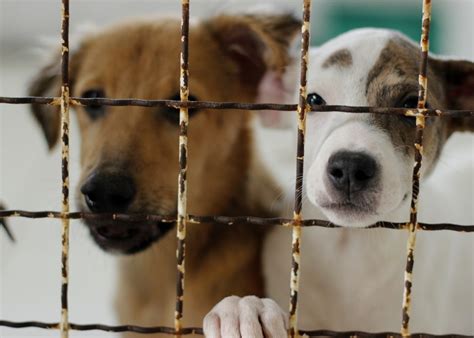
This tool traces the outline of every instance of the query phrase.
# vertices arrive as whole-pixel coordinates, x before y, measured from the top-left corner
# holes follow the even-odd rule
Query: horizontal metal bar
[[[29,96],[27,97],[0,97],[0,103],[7,104],[33,104],[31,103],[40,104],[46,104],[58,106],[60,105],[60,98],[58,97],[35,97]]]
[[[176,334],[174,328],[161,326],[153,327],[146,327],[131,325],[112,326],[100,324],[79,324],[69,323],[69,329],[79,331],[90,331],[94,330],[110,332],[130,332],[144,334],[162,333],[165,334]],[[303,337],[344,337],[375,338],[402,337],[400,333],[390,332],[373,333],[358,331],[341,331],[319,330],[299,330],[299,335]],[[48,323],[32,321],[22,322],[17,322],[0,320],[0,326],[12,328],[30,328],[53,329],[59,329],[59,323]],[[467,338],[473,336],[454,334],[441,334],[413,333],[410,338]],[[188,335],[192,334],[203,335],[203,328],[189,327],[180,329],[180,335]]]
[[[398,338],[403,336],[400,333],[396,332],[388,332],[372,333],[360,331],[341,331],[319,330],[310,331],[300,330],[299,332],[300,336],[305,337],[331,337],[346,338],[350,337],[365,338]],[[465,335],[451,334],[438,334],[418,333],[410,334],[410,338],[468,338],[472,338],[472,336]]]
[[[3,227],[7,235],[13,243],[14,241],[15,243],[15,239],[13,234],[9,228],[9,227],[6,221],[1,217],[0,218],[0,229]],[[6,208],[1,202],[0,204],[0,211],[5,210],[6,210]]]
[[[245,110],[269,110],[286,111],[294,113],[297,108],[297,104],[252,103],[224,102],[198,101],[160,100],[124,99],[117,99],[95,98],[95,99],[71,97],[70,105],[83,106],[94,105],[117,106],[165,107],[169,107],[178,109],[182,107],[192,109],[213,109],[226,110],[230,109]],[[321,106],[313,105],[309,108],[311,112],[323,112],[334,111],[350,113],[396,114],[415,117],[420,114],[424,114],[427,117],[474,117],[474,110],[414,109],[390,107],[355,106],[333,105],[327,105]],[[60,98],[54,97],[0,97],[0,103],[9,104],[39,104],[60,105]]]
[[[0,218],[13,217],[17,217],[37,219],[41,218],[70,219],[109,220],[133,222],[149,222],[174,223],[177,219],[176,215],[136,214],[120,214],[102,213],[72,212],[65,214],[58,211],[36,211],[14,210],[0,210]],[[265,226],[274,225],[291,226],[295,220],[288,218],[267,218],[248,216],[239,216],[235,217],[225,216],[200,216],[188,215],[188,222],[196,224],[207,223],[226,225],[244,224]],[[447,230],[459,232],[474,232],[474,225],[461,225],[446,223],[433,224],[423,223],[419,223],[418,230],[432,231]],[[301,220],[301,226],[309,227],[314,226],[326,228],[346,228],[324,220],[312,219]],[[409,229],[407,223],[377,222],[376,224],[360,229],[368,229],[383,228],[395,230]]]
[[[84,331],[90,331],[94,330],[112,332],[131,332],[143,334],[153,334],[155,333],[172,334],[176,333],[174,328],[162,326],[150,327],[144,327],[132,325],[126,325],[112,326],[100,324],[79,324],[69,323],[69,330]],[[47,323],[34,321],[20,322],[16,322],[0,320],[0,326],[12,328],[32,328],[53,329],[51,330],[59,329],[59,323]],[[180,332],[181,335],[187,335],[194,334],[203,335],[203,329],[190,327],[188,328],[182,328]]]

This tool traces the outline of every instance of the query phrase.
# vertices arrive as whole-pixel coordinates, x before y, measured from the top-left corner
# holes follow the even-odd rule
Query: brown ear
[[[282,75],[290,60],[289,51],[289,46],[295,37],[301,26],[300,21],[290,14],[263,14],[261,15],[223,15],[210,19],[207,24],[218,41],[221,47],[226,53],[237,65],[243,82],[248,85],[258,86],[263,77],[266,72],[272,71]]]
[[[448,109],[465,110],[474,110],[474,63],[466,60],[449,60],[431,59],[430,63],[434,68],[443,83]],[[453,118],[450,122],[450,127],[451,131],[474,131],[474,117],[467,117],[465,118]]]
[[[40,70],[31,83],[28,91],[28,95],[35,96],[56,97],[60,95],[60,55],[55,53],[52,61]],[[57,142],[59,137],[60,125],[60,108],[56,106],[32,104],[31,109],[34,116],[39,123],[48,144],[49,149],[52,149]]]

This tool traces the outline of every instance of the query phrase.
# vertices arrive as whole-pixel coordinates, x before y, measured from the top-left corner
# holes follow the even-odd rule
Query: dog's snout
[[[340,151],[332,155],[328,161],[327,174],[330,181],[334,188],[348,195],[366,189],[371,181],[373,181],[377,174],[377,165],[375,160],[369,155],[359,152]]]
[[[128,176],[120,174],[97,173],[90,176],[81,188],[81,192],[84,196],[87,205],[92,212],[125,212],[133,201],[136,193],[135,185],[132,178]]]

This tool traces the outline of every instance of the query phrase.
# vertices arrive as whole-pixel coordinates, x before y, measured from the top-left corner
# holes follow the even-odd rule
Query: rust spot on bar
[[[15,238],[14,238],[13,234],[9,228],[7,223],[5,219],[2,217],[0,217],[0,228],[3,227],[7,235],[13,243],[14,241],[15,243]],[[6,209],[4,205],[0,203],[0,211],[4,211]]]
[[[157,333],[173,335],[175,332],[174,328],[161,326],[147,327],[132,325],[125,325],[113,326],[101,324],[80,324],[70,323],[70,329],[77,331],[88,331],[95,330],[109,332],[130,332],[142,334],[153,334]],[[315,330],[300,330],[298,334],[302,337],[327,337],[327,336],[344,338],[343,337],[355,336],[367,338],[399,338],[403,337],[399,333],[391,332],[386,332],[372,333],[357,331],[347,331]],[[0,326],[12,328],[38,328],[52,330],[59,329],[59,323],[48,323],[32,321],[24,322],[17,322],[0,320]],[[465,335],[448,334],[442,335],[434,335],[423,333],[415,333],[410,336],[413,338],[471,338],[471,336]],[[203,328],[191,327],[181,329],[181,335],[203,335]]]
[[[116,220],[141,223],[144,221],[153,221],[159,223],[174,223],[178,221],[176,215],[136,214],[122,214],[100,213],[78,212],[71,212],[65,215],[58,211],[36,211],[14,210],[0,210],[0,218],[17,217],[37,219],[48,218],[63,219],[61,218],[76,219],[111,220]],[[284,218],[266,218],[250,216],[206,216],[188,215],[187,223],[200,224],[204,223],[226,225],[239,225],[246,224],[250,226],[266,226],[279,225],[287,227],[294,225],[294,219]],[[474,232],[474,225],[460,225],[445,223],[432,224],[426,223],[417,223],[418,230],[427,231],[446,231],[444,230],[466,233]],[[374,224],[360,229],[378,229],[382,228],[394,230],[405,230],[411,228],[408,223],[378,222]],[[325,228],[343,228],[343,227],[324,220],[311,219],[300,220],[300,227],[309,227],[313,226]]]
[[[7,217],[52,218],[62,219],[61,292],[61,321],[57,323],[25,322],[12,322],[0,320],[0,326],[16,328],[27,327],[34,327],[46,329],[59,329],[62,337],[67,337],[69,330],[98,330],[114,332],[158,333],[172,334],[178,336],[189,334],[203,334],[202,328],[181,328],[184,304],[185,253],[186,223],[214,223],[228,226],[236,224],[293,226],[290,308],[290,324],[289,335],[293,337],[300,335],[306,336],[369,337],[436,337],[428,334],[410,334],[409,329],[416,230],[434,231],[439,230],[448,230],[462,232],[474,232],[474,225],[466,226],[451,224],[421,224],[417,222],[417,209],[420,173],[423,155],[423,132],[426,117],[474,117],[474,110],[450,110],[426,109],[427,83],[426,71],[428,60],[431,0],[424,0],[423,5],[422,32],[420,41],[421,51],[421,59],[419,77],[419,97],[417,109],[374,107],[359,107],[338,105],[330,106],[309,106],[306,101],[306,81],[308,57],[310,13],[311,0],[305,0],[303,12],[300,89],[298,104],[246,103],[197,101],[188,102],[189,89],[188,50],[189,26],[189,0],[182,0],[182,24],[180,66],[180,100],[100,99],[70,98],[69,87],[69,0],[62,0],[61,41],[61,97],[0,97],[0,103],[11,104],[24,104],[35,103],[61,107],[61,137],[62,207],[61,211],[46,211],[0,210],[0,220]],[[400,114],[416,117],[415,161],[413,170],[412,197],[409,223],[395,223],[381,222],[365,228],[409,229],[402,313],[402,334],[394,333],[339,332],[322,330],[314,331],[297,331],[296,323],[300,261],[301,226],[315,226],[329,228],[339,228],[339,226],[319,220],[302,220],[301,211],[301,196],[303,180],[305,124],[307,111],[339,111],[349,113]],[[138,106],[147,107],[166,106],[180,109],[178,201],[178,215],[104,214],[69,212],[69,105],[96,105],[117,106]],[[298,139],[296,163],[295,204],[293,219],[275,218],[263,218],[244,216],[233,217],[221,216],[193,216],[187,214],[186,198],[188,108],[263,110],[297,111],[298,121]],[[69,219],[90,219],[105,220],[110,219],[140,222],[144,220],[168,223],[177,223],[177,273],[175,327],[143,327],[130,325],[118,326],[110,326],[99,324],[77,325],[68,322],[68,275]],[[460,335],[443,335],[453,337],[468,337]]]
[[[416,115],[416,132],[414,148],[415,148],[415,160],[412,179],[412,196],[410,213],[409,234],[407,245],[407,254],[406,267],[404,275],[404,289],[402,307],[402,319],[401,334],[404,338],[410,336],[409,326],[410,322],[411,297],[412,289],[412,277],[414,265],[414,253],[416,242],[416,230],[418,229],[417,216],[417,209],[419,188],[420,172],[422,163],[423,151],[423,133],[425,125],[425,109],[427,93],[427,70],[429,43],[429,37],[431,14],[431,0],[423,0],[422,30],[420,42],[421,52],[420,51],[421,60],[419,74],[419,82],[418,111]]]
[[[88,106],[93,105],[116,106],[164,107],[169,107],[178,109],[184,107],[191,109],[207,109],[230,110],[273,110],[290,112],[294,113],[298,108],[297,104],[252,103],[230,102],[194,101],[156,100],[148,100],[128,98],[126,99],[116,99],[100,98],[92,99],[86,98],[70,97],[70,105]],[[438,109],[420,109],[416,110],[408,108],[384,107],[356,106],[335,105],[315,106],[308,105],[308,111],[317,112],[322,112],[335,111],[347,113],[353,113],[392,114],[416,117],[419,110],[425,117],[457,118],[470,117],[474,117],[474,110]],[[60,105],[60,98],[46,97],[0,97],[0,104],[31,104]]]
[[[301,30],[301,37],[302,41],[300,63],[301,67],[300,78],[299,101],[297,109],[298,125],[296,165],[295,195],[294,214],[292,228],[292,259],[290,279],[289,325],[288,335],[292,338],[298,336],[297,323],[297,309],[298,301],[299,279],[301,228],[301,215],[302,201],[304,158],[305,132],[306,113],[312,108],[307,103],[306,97],[307,93],[307,75],[310,34],[310,26],[311,4],[311,0],[304,0],[303,5],[303,20]]]
[[[68,262],[69,250],[69,217],[66,216],[69,212],[69,106],[70,102],[69,81],[69,0],[62,0],[61,25],[61,95],[60,99],[61,121],[61,154],[62,190],[62,213],[61,211],[62,227],[61,280],[61,311],[60,332],[62,338],[68,338],[69,333],[68,310],[68,294],[69,272]]]
[[[187,213],[187,139],[189,116],[187,107],[181,106],[180,112],[179,161],[178,190],[178,205],[177,228],[177,241],[178,239],[177,257],[176,303],[174,321],[175,325],[175,337],[180,337],[182,328],[181,320],[183,316],[184,300],[185,264],[185,248]],[[189,66],[188,62],[189,32],[189,0],[182,0],[181,41],[180,66],[180,98],[181,102],[187,102],[189,94]]]

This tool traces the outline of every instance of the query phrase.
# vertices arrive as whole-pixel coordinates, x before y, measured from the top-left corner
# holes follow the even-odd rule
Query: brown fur
[[[401,38],[395,38],[390,40],[381,53],[378,60],[369,73],[366,86],[366,91],[369,105],[384,107],[398,107],[405,98],[418,96],[418,78],[420,58],[419,47]],[[471,62],[463,61],[443,61],[430,57],[428,64],[428,91],[427,106],[442,109],[474,109],[474,103],[472,93],[474,89],[474,66]],[[424,134],[424,159],[423,166],[428,173],[436,161],[446,140],[453,131],[474,131],[473,118],[456,118],[448,119],[427,118]],[[386,130],[394,145],[398,149],[403,148],[407,156],[412,158],[414,154],[413,144],[415,139],[415,128],[406,128],[407,123],[414,123],[415,119],[411,118],[383,115],[374,115],[373,119],[376,126]]]
[[[129,209],[129,213],[176,214],[178,159],[178,127],[164,118],[165,114],[178,114],[162,108],[124,107],[107,107],[104,117],[92,120],[82,107],[76,109],[82,142],[81,149],[82,183],[95,169],[132,172],[137,188],[137,196]],[[196,215],[242,215],[273,216],[269,206],[276,196],[275,185],[254,156],[250,111],[200,110],[191,117],[189,129],[188,192],[188,213]],[[289,16],[221,16],[190,27],[190,93],[200,100],[254,102],[257,96],[258,85],[265,72],[271,70],[282,74],[288,61],[286,48],[299,27],[298,21]],[[71,84],[73,96],[81,96],[86,90],[101,88],[110,99],[131,97],[143,99],[171,98],[179,92],[180,21],[169,19],[120,25],[88,37],[71,56]],[[202,224],[188,226],[187,236],[185,310],[184,325],[200,327],[203,316],[226,295],[264,294],[259,256],[264,229],[241,226],[226,227]],[[117,304],[120,320],[124,324],[172,326],[175,302],[176,252],[176,237],[174,229],[142,253],[121,258]],[[58,139],[59,117],[57,108],[34,106],[34,113],[42,127],[51,148]],[[31,95],[57,95],[59,91],[57,67],[51,64],[43,70],[31,87]],[[81,208],[86,209],[83,197],[79,196]]]
[[[335,52],[326,59],[322,65],[323,68],[327,68],[333,66],[342,67],[340,68],[349,67],[353,64],[352,56],[351,52],[347,49],[342,49]]]

